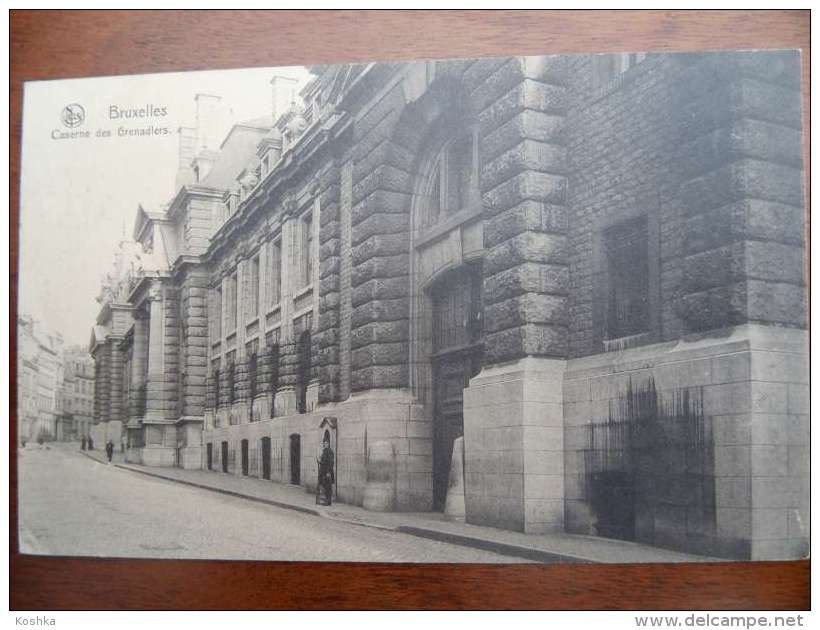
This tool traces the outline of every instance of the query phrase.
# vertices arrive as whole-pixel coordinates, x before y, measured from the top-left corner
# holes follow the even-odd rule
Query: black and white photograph
[[[809,356],[801,63],[797,49],[719,52],[567,54],[310,65],[26,82],[23,105],[16,369],[17,412],[11,438],[16,443],[19,553],[42,556],[392,563],[661,563],[804,559],[809,556]]]

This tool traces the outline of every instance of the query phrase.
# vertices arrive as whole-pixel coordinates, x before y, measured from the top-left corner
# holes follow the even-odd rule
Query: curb
[[[184,480],[169,477],[158,474],[145,471],[126,465],[118,464],[114,464],[115,467],[162,480],[198,488],[225,495],[235,497],[268,505],[321,517],[322,513],[317,510],[296,505],[250,495]]]
[[[570,563],[575,564],[591,564],[596,562],[585,558],[541,550],[536,548],[526,547],[456,534],[411,526],[396,526],[393,531],[418,537],[437,541],[491,552],[506,556],[516,557],[541,563],[558,564]]]
[[[491,552],[504,556],[520,558],[540,563],[559,564],[571,563],[586,564],[596,563],[594,560],[527,547],[414,526],[400,525],[392,527],[365,521],[359,521],[325,513],[306,507],[227,490],[146,471],[125,464],[112,464],[114,467],[146,476],[263,504],[342,522],[349,524],[386,530],[444,543]],[[98,463],[106,463],[81,450],[82,454]]]

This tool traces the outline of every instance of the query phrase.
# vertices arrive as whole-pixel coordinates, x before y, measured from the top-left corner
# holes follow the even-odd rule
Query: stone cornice
[[[138,308],[145,299],[152,299],[151,292],[151,288],[153,285],[153,281],[157,280],[161,281],[170,277],[170,272],[144,272],[134,286],[129,295],[129,301],[133,308]]]
[[[180,254],[172,264],[170,272],[172,277],[176,277],[186,269],[193,266],[202,265],[203,261],[201,256],[193,255],[188,255]]]
[[[197,184],[188,184],[180,187],[168,208],[167,215],[168,219],[172,220],[176,218],[177,214],[183,209],[190,198],[195,197],[215,198],[221,200],[225,192],[223,189],[210,187]]]

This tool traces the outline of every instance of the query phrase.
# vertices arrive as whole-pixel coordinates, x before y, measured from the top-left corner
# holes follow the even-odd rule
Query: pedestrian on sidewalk
[[[81,450],[84,451],[86,450],[87,441],[85,436],[83,436],[81,442]]]
[[[124,432],[121,436],[121,441],[120,439],[121,447],[121,453],[123,454],[125,453],[126,443],[126,436]]]
[[[89,434],[88,439],[88,443],[87,447],[89,451],[93,451],[94,450],[93,445],[93,440],[91,436]]]
[[[114,450],[114,446],[113,441],[109,439],[107,443],[105,448],[108,461],[109,465],[111,463],[113,455]]]
[[[330,436],[328,431],[325,431],[323,439],[323,449],[319,460],[318,483],[321,490],[320,504],[328,506],[332,505],[332,495],[333,485],[335,481],[335,456],[333,451],[330,446]]]

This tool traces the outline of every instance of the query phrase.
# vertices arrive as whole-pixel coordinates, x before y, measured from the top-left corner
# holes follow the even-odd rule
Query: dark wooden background
[[[809,186],[809,82],[810,14],[806,11],[554,11],[377,11],[165,12],[11,11],[10,187],[11,375],[14,383],[19,177],[22,81],[187,70],[440,57],[464,57],[561,52],[668,51],[740,48],[800,48],[804,52],[806,190]],[[809,561],[702,565],[538,566],[344,564],[51,558],[17,555],[15,419],[16,397],[12,387],[10,456],[10,605],[12,609],[301,609],[424,608],[491,609],[809,609]]]

